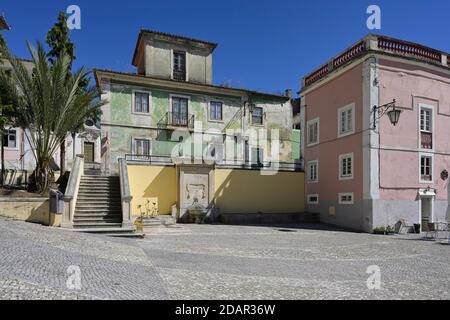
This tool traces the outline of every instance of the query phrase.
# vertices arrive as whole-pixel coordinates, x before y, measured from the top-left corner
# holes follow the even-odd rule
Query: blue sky
[[[412,1],[320,0],[313,1],[297,0],[229,0],[225,1],[207,0],[180,1],[176,0],[129,0],[125,1],[83,0],[53,0],[27,1],[21,0],[9,1],[3,0],[0,9],[13,29],[2,34],[15,54],[21,57],[29,57],[26,47],[26,41],[44,41],[46,33],[56,20],[57,13],[73,3],[81,7],[81,30],[74,30],[71,36],[77,46],[75,67],[104,68],[122,71],[135,71],[131,64],[132,56],[139,29],[146,28],[192,37],[219,43],[213,58],[214,84],[230,83],[234,86],[269,92],[281,92],[288,88],[298,91],[302,77],[368,33],[366,8],[372,4],[380,5],[382,13],[382,29],[375,32],[416,42],[445,51],[450,52],[450,36],[447,16],[450,11],[450,0],[416,0]]]

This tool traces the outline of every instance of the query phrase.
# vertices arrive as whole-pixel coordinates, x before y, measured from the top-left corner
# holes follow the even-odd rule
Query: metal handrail
[[[216,167],[221,168],[239,168],[256,170],[265,169],[270,169],[276,166],[280,169],[292,169],[298,171],[302,171],[302,166],[301,162],[296,161],[290,162],[267,162],[259,164],[252,163],[248,161],[238,161],[239,163],[222,162],[222,163],[219,162],[215,164]],[[136,163],[161,164],[174,164],[172,157],[167,155],[147,155],[129,154],[125,154],[125,160],[131,163],[135,162]],[[195,156],[190,159],[194,160]]]

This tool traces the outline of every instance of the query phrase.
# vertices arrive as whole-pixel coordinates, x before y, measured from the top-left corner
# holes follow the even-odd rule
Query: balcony
[[[194,115],[185,114],[179,113],[167,112],[163,118],[159,121],[158,126],[164,126],[179,127],[194,128]]]
[[[432,133],[428,132],[421,132],[421,148],[424,149],[431,149],[433,148]]]
[[[173,70],[173,79],[179,81],[186,81],[186,72],[184,71],[179,71]]]
[[[403,57],[439,66],[450,67],[450,54],[414,43],[378,35],[368,35],[351,47],[328,61],[320,67],[303,78],[303,88],[307,87],[325,78],[335,70],[345,66],[367,54],[372,53]]]

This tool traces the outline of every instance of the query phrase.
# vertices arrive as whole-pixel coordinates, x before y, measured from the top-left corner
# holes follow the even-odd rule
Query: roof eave
[[[165,79],[144,76],[144,75],[135,74],[120,72],[109,70],[97,69],[93,69],[94,76],[98,87],[100,88],[100,81],[99,76],[104,75],[114,76],[119,77],[133,77],[142,80],[151,80],[164,82],[168,84],[173,84],[173,85],[185,83],[188,87],[189,86],[214,90],[220,90],[224,91],[224,94],[228,93],[236,96],[244,94],[265,97],[269,97],[274,99],[287,101],[291,99],[291,98],[287,96],[268,93],[261,92],[238,88],[224,87],[219,86],[215,85],[202,84],[189,82],[181,82]]]
[[[144,34],[150,34],[168,37],[172,37],[174,38],[192,42],[193,43],[197,43],[202,44],[208,47],[211,52],[211,53],[217,48],[218,44],[187,37],[170,34],[161,32],[159,32],[147,29],[141,29],[137,40],[132,60],[132,65],[137,67],[137,54],[140,43]]]

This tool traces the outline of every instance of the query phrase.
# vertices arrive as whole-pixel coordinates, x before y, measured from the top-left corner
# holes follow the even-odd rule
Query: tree
[[[14,118],[14,109],[12,103],[11,98],[7,90],[4,85],[0,82],[0,149],[1,165],[0,182],[0,186],[4,185],[5,170],[4,143],[4,138],[6,126],[11,124]],[[0,60],[0,66],[2,63]]]
[[[74,54],[75,50],[75,46],[70,38],[70,31],[67,25],[67,15],[61,11],[58,16],[57,21],[54,25],[48,32],[46,38],[46,42],[50,48],[49,53],[48,51],[47,56],[51,64],[54,65],[55,61],[63,54],[66,54],[69,58],[70,62],[69,69],[71,69],[73,62],[76,58]]]
[[[10,93],[16,113],[18,125],[25,129],[26,138],[34,149],[34,155],[36,162],[36,167],[30,178],[29,190],[45,193],[54,181],[54,175],[50,165],[53,156],[61,142],[65,140],[68,134],[80,127],[87,117],[101,107],[105,102],[98,100],[99,91],[92,85],[81,91],[80,83],[86,79],[90,73],[82,68],[72,75],[70,69],[71,58],[65,53],[54,59],[53,65],[49,64],[46,52],[39,42],[36,49],[28,42],[28,48],[34,64],[33,75],[29,74],[24,65],[4,47],[1,54],[9,61],[12,66],[11,76],[7,76],[4,72],[0,72],[0,81]]]
[[[73,62],[76,58],[75,53],[75,46],[70,37],[70,30],[67,25],[67,20],[68,16],[62,11],[58,15],[57,21],[54,25],[48,32],[46,36],[46,42],[50,49],[47,55],[49,61],[51,65],[54,65],[55,61],[63,55],[67,55],[69,59],[69,70],[71,70]],[[66,146],[65,140],[60,143],[60,172],[62,176],[65,171],[65,160]],[[81,89],[85,89],[88,85],[90,79],[83,79],[79,85]],[[70,77],[72,73],[68,73],[68,77]],[[97,116],[97,111],[93,116]]]
[[[67,25],[67,16],[63,11],[59,12],[57,21],[54,25],[48,32],[46,38],[46,42],[49,46],[50,50],[47,54],[50,63],[54,66],[55,60],[59,58],[64,54],[68,56],[70,60],[69,69],[73,68],[72,67],[72,63],[76,58],[74,55],[75,47],[70,38],[70,31]],[[65,171],[65,153],[66,145],[65,140],[60,143],[60,173],[62,177]]]
[[[0,182],[0,186],[4,186],[5,170],[4,143],[3,143],[5,131],[5,126],[10,125],[13,119],[14,112],[13,107],[9,93],[5,87],[0,82],[0,151],[1,165]],[[0,33],[0,48],[4,48],[6,45]],[[3,62],[0,58],[0,68]]]

